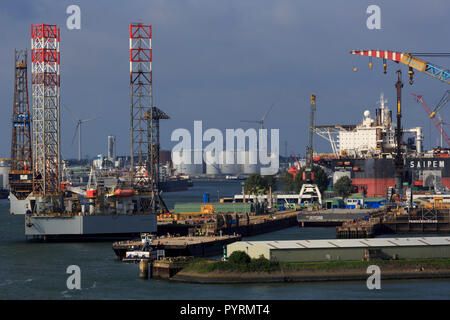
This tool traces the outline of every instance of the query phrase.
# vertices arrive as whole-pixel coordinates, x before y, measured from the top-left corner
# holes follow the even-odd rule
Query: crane
[[[300,192],[299,199],[299,203],[317,203],[322,204],[322,197],[318,185],[314,183],[313,160],[313,142],[314,124],[314,120],[316,108],[316,95],[312,94],[311,96],[310,113],[309,139],[306,151],[306,164],[305,169],[303,173],[303,179],[305,182],[302,186]]]
[[[444,95],[441,99],[438,104],[435,108],[431,113],[429,116],[431,117],[429,118],[433,118],[438,111],[449,101],[450,101],[450,90],[447,90],[444,94]]]
[[[450,146],[450,140],[445,131],[444,130],[442,125],[445,124],[437,113],[439,120],[435,117],[431,116],[432,112],[428,105],[427,105],[423,99],[422,95],[411,94],[416,98],[416,101],[421,103],[427,114],[428,114],[441,135],[441,148],[442,146],[442,141],[444,138],[448,146]],[[440,105],[439,103],[438,106]],[[437,109],[436,107],[435,110]]]
[[[370,57],[369,68],[372,69],[372,57],[381,58],[383,59],[384,74],[386,73],[387,67],[387,59],[397,63],[401,62],[409,67],[409,83],[412,84],[413,82],[414,69],[420,71],[445,83],[450,84],[450,71],[447,69],[432,63],[426,61],[417,57],[445,57],[450,56],[450,53],[407,53],[384,50],[352,50],[349,54],[366,56]]]
[[[264,123],[265,119],[275,104],[276,103],[272,103],[269,109],[268,110],[261,119],[262,120],[241,120],[241,122],[258,123],[261,125],[261,129],[264,129]]]

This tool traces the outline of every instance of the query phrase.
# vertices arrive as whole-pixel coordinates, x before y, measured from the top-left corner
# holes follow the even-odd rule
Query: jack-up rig
[[[130,49],[131,123],[130,133],[131,147],[131,164],[129,178],[112,176],[107,179],[97,179],[95,170],[91,169],[88,186],[73,186],[69,174],[63,174],[61,166],[60,111],[60,31],[57,25],[31,25],[32,94],[32,132],[30,136],[30,120],[28,106],[26,76],[27,71],[26,52],[16,52],[15,69],[15,96],[13,122],[11,189],[11,214],[25,214],[25,236],[34,239],[69,239],[128,238],[136,236],[143,232],[157,232],[157,214],[167,211],[158,189],[159,120],[169,118],[165,113],[152,105],[151,25],[130,24]]]

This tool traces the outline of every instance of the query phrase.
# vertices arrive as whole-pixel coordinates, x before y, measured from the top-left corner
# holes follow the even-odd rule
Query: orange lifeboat
[[[116,189],[114,193],[116,197],[130,197],[130,196],[134,195],[134,191],[130,189]]]
[[[95,189],[89,189],[87,190],[86,191],[86,198],[96,198],[97,196],[97,190]]]

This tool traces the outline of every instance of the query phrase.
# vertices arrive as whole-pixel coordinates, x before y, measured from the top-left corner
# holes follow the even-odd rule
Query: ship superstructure
[[[362,123],[358,125],[352,124],[344,124],[324,126],[315,126],[315,133],[330,142],[333,152],[336,157],[370,158],[391,158],[396,146],[395,127],[392,120],[392,112],[386,104],[387,101],[382,92],[379,102],[380,107],[375,110],[375,116],[374,118],[369,110],[364,110]],[[406,151],[409,154],[419,155],[423,153],[423,136],[421,127],[414,127],[416,128],[403,129],[403,133],[413,134],[414,136],[409,138]]]
[[[395,127],[392,121],[392,112],[388,107],[382,93],[379,102],[380,107],[376,109],[374,118],[369,111],[364,111],[362,123],[358,125],[345,125],[315,126],[315,132],[330,142],[333,152],[332,154],[324,154],[315,158],[316,162],[331,170],[334,183],[342,176],[347,176],[351,178],[356,190],[369,196],[386,196],[387,188],[395,186],[395,151],[397,145]],[[441,148],[423,152],[423,136],[421,126],[402,130],[403,134],[410,134],[406,141],[401,146],[405,164],[403,180],[405,186],[428,189],[443,190],[450,187],[450,150]]]

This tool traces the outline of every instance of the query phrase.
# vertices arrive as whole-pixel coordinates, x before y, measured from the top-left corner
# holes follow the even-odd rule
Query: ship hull
[[[30,194],[27,198],[23,199],[18,199],[12,191],[9,195],[10,205],[10,214],[13,215],[22,215],[26,214],[27,210],[29,210],[30,206]]]
[[[28,240],[34,239],[39,240],[87,240],[110,239],[124,239],[138,236],[142,232],[153,233],[157,231],[157,222],[156,215],[152,214],[135,214],[127,215],[118,214],[116,215],[100,215],[70,216],[48,216],[44,215],[34,216],[25,216],[25,234]]]
[[[164,181],[159,183],[159,189],[164,192],[168,192],[183,191],[188,190],[189,186],[193,186],[192,185],[187,179],[181,179],[179,180],[172,180]]]
[[[319,163],[332,171],[332,173],[341,175],[345,174],[351,178],[352,184],[356,187],[358,192],[363,193],[370,197],[379,196],[385,196],[387,187],[395,187],[395,165],[393,159],[380,159],[374,158],[366,159],[340,158],[338,159],[320,160]],[[429,158],[420,158],[407,158],[405,162],[405,167],[403,179],[410,186],[431,187],[442,184],[450,189],[450,158],[441,158],[437,157]]]

